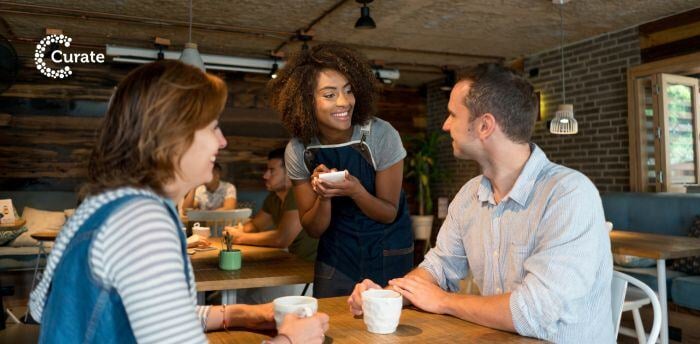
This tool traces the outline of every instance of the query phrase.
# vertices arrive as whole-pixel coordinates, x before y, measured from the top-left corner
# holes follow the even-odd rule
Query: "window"
[[[628,76],[629,99],[631,191],[658,192],[686,192],[688,187],[700,184],[700,80],[696,77],[680,75],[697,73],[700,68],[699,54],[693,54],[686,62],[687,56],[642,65],[630,69]]]

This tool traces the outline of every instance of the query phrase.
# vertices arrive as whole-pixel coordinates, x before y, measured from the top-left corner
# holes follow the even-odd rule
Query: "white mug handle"
[[[198,228],[200,227],[200,223],[198,222],[197,222],[193,224],[193,228]]]

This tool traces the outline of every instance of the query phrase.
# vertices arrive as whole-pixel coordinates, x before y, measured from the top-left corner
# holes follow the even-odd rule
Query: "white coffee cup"
[[[280,297],[273,300],[274,313],[274,317],[276,325],[279,328],[285,316],[290,313],[294,313],[301,317],[308,317],[312,316],[317,312],[318,306],[318,302],[316,298],[305,296],[287,296],[283,297]]]
[[[399,322],[402,310],[403,302],[401,294],[393,290],[375,289],[370,289],[362,292],[362,298],[363,318],[369,332],[380,334],[389,334],[395,332]]]
[[[345,179],[346,171],[338,171],[334,172],[320,173],[318,177],[322,180],[337,183],[337,182],[341,182]]]
[[[197,235],[204,239],[208,239],[211,235],[210,228],[208,227],[202,227],[199,222],[195,222],[192,228],[192,233]]]

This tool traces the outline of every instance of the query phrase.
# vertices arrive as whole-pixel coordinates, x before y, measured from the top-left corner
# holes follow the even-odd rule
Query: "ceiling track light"
[[[312,40],[313,38],[314,32],[312,31],[306,31],[299,30],[296,34],[296,40],[301,41],[302,45],[301,50],[304,51],[308,50],[309,48],[308,42]]]
[[[285,63],[283,60],[284,55],[281,53],[275,53],[276,60],[269,58],[256,58],[206,54],[200,55],[207,70],[218,70],[265,74],[269,75],[276,62],[278,65],[278,69],[283,68]],[[111,57],[114,62],[134,63],[141,64],[155,61],[158,57],[159,50],[111,45],[107,44],[105,50],[105,55]],[[383,79],[396,80],[400,79],[400,71],[396,69],[373,68],[374,72],[379,74],[379,78]],[[163,50],[164,59],[178,59],[179,55],[178,52]]]
[[[284,57],[284,53],[280,52],[271,51],[270,55],[273,59],[273,63],[271,68],[270,70],[269,77],[272,79],[276,79],[278,70],[279,70],[278,59],[282,59]]]
[[[360,3],[364,6],[361,7],[361,16],[356,22],[354,27],[357,29],[375,29],[376,25],[374,21],[370,15],[370,8],[366,5],[374,0],[356,0],[356,2]]]

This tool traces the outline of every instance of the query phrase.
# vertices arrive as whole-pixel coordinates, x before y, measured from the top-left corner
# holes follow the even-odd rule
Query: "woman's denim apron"
[[[404,193],[401,191],[396,218],[393,223],[385,224],[376,221],[365,215],[350,197],[332,197],[331,202],[331,218],[329,226],[320,238],[316,263],[313,293],[314,297],[329,297],[351,294],[355,284],[367,278],[383,286],[391,279],[403,276],[411,270],[413,263],[413,235]],[[330,169],[345,170],[357,178],[370,194],[376,195],[375,184],[376,174],[370,149],[365,141],[370,132],[368,125],[362,127],[362,139],[337,145],[321,145],[305,147],[304,161],[309,171],[313,171],[319,164],[323,164]]]

